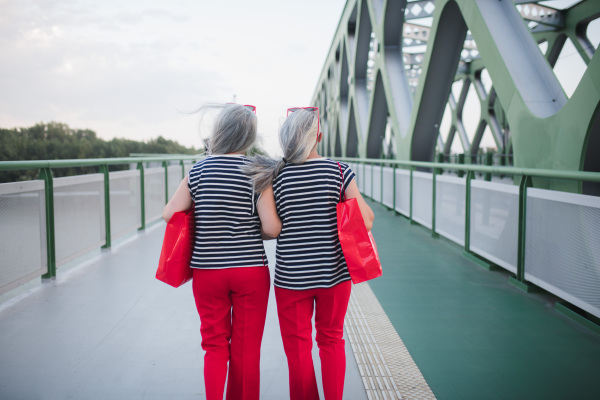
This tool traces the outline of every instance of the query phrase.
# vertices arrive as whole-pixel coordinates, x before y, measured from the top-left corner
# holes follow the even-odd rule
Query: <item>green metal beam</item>
[[[382,128],[387,111],[396,142],[396,158],[400,160],[432,161],[438,141],[440,125],[453,81],[463,80],[463,94],[452,111],[451,136],[443,148],[449,153],[453,137],[460,136],[465,152],[471,156],[478,153],[483,135],[489,129],[505,165],[508,157],[517,168],[580,171],[585,169],[596,171],[600,163],[586,162],[598,151],[590,148],[600,142],[596,120],[600,106],[600,57],[582,32],[589,22],[600,15],[600,1],[584,0],[567,10],[553,11],[553,19],[544,20],[521,12],[513,1],[436,0],[430,28],[404,22],[412,3],[402,0],[379,3],[374,0],[348,0],[313,95],[313,103],[326,107],[329,131],[325,131],[328,152],[340,142],[343,155],[356,154],[360,157],[379,157]],[[573,95],[567,98],[552,68],[566,37],[572,40],[587,69]],[[581,182],[533,177],[532,186],[574,192],[583,191]],[[426,48],[418,65],[414,54],[406,56],[404,37],[414,41],[419,37]],[[470,110],[461,110],[468,90],[476,90],[482,113],[473,116]],[[478,128],[471,143],[463,127],[465,118],[478,118]],[[538,48],[539,40],[548,40],[555,48],[543,55]],[[490,90],[483,87],[481,73],[486,69],[493,83]],[[465,59],[462,52],[478,49],[479,58]],[[528,28],[529,21],[538,21],[545,30]],[[405,33],[405,26],[422,31]]]
[[[51,168],[75,167],[90,166],[110,165],[129,164],[136,164],[142,162],[160,162],[169,161],[192,160],[196,159],[200,156],[196,155],[194,156],[146,157],[103,158],[89,159],[46,160],[16,161],[0,161],[0,171],[9,170],[19,170],[30,169]]]

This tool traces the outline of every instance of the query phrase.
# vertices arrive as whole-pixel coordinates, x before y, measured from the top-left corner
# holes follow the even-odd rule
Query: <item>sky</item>
[[[0,127],[7,128],[32,126],[36,123],[54,121],[66,123],[72,128],[91,129],[104,139],[116,137],[147,141],[160,135],[188,146],[202,148],[199,115],[189,113],[210,102],[234,102],[256,105],[262,145],[272,156],[278,154],[277,131],[289,107],[309,105],[346,1],[230,0],[163,1],[159,0],[0,0]]]
[[[207,102],[234,102],[256,105],[262,147],[273,156],[280,156],[277,133],[289,106],[308,106],[347,0],[253,0],[179,0],[175,1],[153,0],[0,0],[0,127],[7,128],[31,126],[39,122],[63,122],[76,129],[90,129],[106,140],[116,137],[147,141],[160,135],[187,146],[202,147],[202,138],[207,136],[206,129],[200,130],[199,115],[191,113]],[[586,69],[574,47],[567,43],[555,70],[569,97]],[[466,108],[478,115],[479,105],[474,92],[467,99]],[[595,47],[600,36],[600,18],[590,25]],[[474,136],[478,117],[464,122],[469,136]],[[547,2],[549,6],[567,7],[573,0]],[[447,133],[450,119],[446,115],[441,125],[443,136]],[[491,135],[486,132],[481,146],[493,146]],[[455,139],[452,150],[462,152],[459,141]]]

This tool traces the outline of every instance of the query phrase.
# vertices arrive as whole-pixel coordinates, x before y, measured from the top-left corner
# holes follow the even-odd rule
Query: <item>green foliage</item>
[[[40,123],[28,128],[0,129],[0,161],[74,159],[127,157],[132,153],[185,154],[198,154],[200,150],[185,147],[174,141],[166,139],[160,136],[147,142],[141,142],[125,139],[114,139],[107,141],[97,137],[94,131],[87,129],[72,129],[66,124],[55,122]],[[24,180],[37,179],[38,170],[24,170],[22,171],[0,171],[0,182],[8,182]],[[98,172],[98,167],[53,168],[53,173],[56,177]],[[129,169],[128,165],[110,166],[111,170]]]
[[[255,146],[253,146],[247,153],[248,156],[254,156],[259,155],[263,156],[268,157],[268,155],[262,148]]]

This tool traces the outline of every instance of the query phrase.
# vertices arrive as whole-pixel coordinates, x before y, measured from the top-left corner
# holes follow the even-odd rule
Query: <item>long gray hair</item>
[[[305,162],[312,150],[316,147],[318,131],[318,116],[313,112],[302,109],[292,113],[285,120],[279,131],[279,136],[280,144],[284,154],[283,159],[275,160],[261,156],[256,156],[251,163],[242,168],[245,173],[250,177],[253,183],[255,191],[261,192],[271,185],[274,179],[276,178],[287,162],[293,164],[301,164]]]
[[[221,110],[214,118],[213,127],[208,142],[207,152],[213,155],[233,153],[244,153],[252,148],[256,140],[257,134],[257,118],[254,112],[248,108],[238,104],[206,104],[197,111],[202,113],[201,121],[208,111],[217,110]]]

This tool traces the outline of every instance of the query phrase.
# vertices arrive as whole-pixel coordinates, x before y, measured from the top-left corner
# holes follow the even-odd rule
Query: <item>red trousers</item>
[[[207,400],[222,400],[225,382],[229,371],[226,400],[259,399],[260,385],[260,350],[266,316],[270,285],[269,267],[253,267],[218,269],[193,269],[193,292],[201,323],[202,347],[205,351],[204,364],[204,377]]]
[[[351,290],[351,281],[345,281],[331,288],[300,290],[292,290],[275,287],[275,292],[279,321],[284,347],[288,362],[291,400],[318,400],[319,398],[312,357],[312,313],[316,309],[315,316],[316,340],[319,348],[324,394],[326,400],[342,400],[346,365],[345,350],[345,342],[343,338],[343,325]]]

